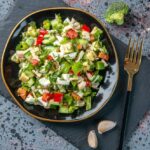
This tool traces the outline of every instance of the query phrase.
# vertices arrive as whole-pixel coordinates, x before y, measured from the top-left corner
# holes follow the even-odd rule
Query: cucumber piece
[[[59,108],[59,113],[68,114],[69,112],[69,108],[66,106],[62,106],[62,104]]]
[[[91,33],[92,34],[94,35],[95,39],[98,39],[102,36],[103,32],[101,29],[95,26],[92,30]]]
[[[48,104],[51,109],[56,109],[60,104],[57,102],[51,100],[50,102],[49,100],[49,104]]]
[[[77,85],[77,81],[71,81],[72,86],[75,88]]]
[[[29,51],[25,53],[24,56],[27,60],[30,60],[32,57],[32,55],[30,51]]]
[[[30,70],[26,69],[25,71],[24,69],[24,72],[26,75],[27,76],[30,78],[34,77],[34,72],[33,74],[32,70]]]
[[[78,109],[78,107],[76,106],[70,106],[68,111],[70,112],[68,113],[73,113],[74,111]]]
[[[27,83],[28,87],[31,87],[35,82],[35,78],[30,78],[32,79],[29,79]]]
[[[41,97],[41,96],[40,92],[36,91],[38,92],[35,92],[36,97]],[[34,83],[35,83],[35,82],[34,81]]]
[[[91,88],[85,88],[84,93],[83,91],[85,97],[86,96],[93,94],[92,93],[92,92]]]
[[[101,61],[97,61],[96,64],[96,69],[99,70],[104,70],[105,68],[105,66],[103,62]]]
[[[65,74],[66,73],[68,73],[71,67],[69,63],[65,62],[63,64],[62,62],[61,68],[61,72]]]
[[[80,71],[82,71],[83,66],[81,62],[75,62],[72,67],[72,69],[76,76]]]
[[[91,108],[91,97],[89,96],[87,97],[85,97],[86,109],[86,110],[90,110]]]
[[[26,43],[30,46],[33,45],[34,41],[34,38],[32,37],[30,37],[26,39]]]
[[[47,39],[45,39],[41,42],[46,45],[53,44],[53,43],[56,39],[55,36],[51,36]]]
[[[78,44],[83,45],[81,46],[85,48],[87,46],[88,42],[88,41],[84,39],[78,39],[77,42]]]
[[[19,63],[19,59],[17,55],[16,54],[16,53],[11,56],[11,61],[16,62],[14,63]]]
[[[102,81],[103,77],[100,75],[95,75],[91,78],[93,84],[94,83],[98,83]]]
[[[72,96],[68,93],[69,94],[65,94],[63,100],[63,102],[65,102],[69,105],[71,105],[73,101],[73,100]]]

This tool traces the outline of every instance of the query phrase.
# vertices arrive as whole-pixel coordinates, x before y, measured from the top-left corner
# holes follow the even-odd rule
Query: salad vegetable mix
[[[19,79],[21,82],[21,86],[17,90],[18,95],[26,102],[30,104],[40,105],[47,109],[57,109],[61,113],[70,114],[82,107],[83,107],[87,110],[91,109],[92,100],[98,90],[101,82],[104,78],[104,75],[100,72],[106,71],[108,65],[109,55],[107,50],[101,39],[102,39],[103,31],[99,28],[95,26],[91,29],[88,25],[80,23],[73,18],[72,19],[66,18],[64,21],[58,13],[53,20],[47,19],[43,21],[41,26],[38,28],[35,22],[30,22],[27,27],[25,31],[21,34],[21,41],[17,44],[15,53],[11,57],[11,61],[18,63],[19,67]]]

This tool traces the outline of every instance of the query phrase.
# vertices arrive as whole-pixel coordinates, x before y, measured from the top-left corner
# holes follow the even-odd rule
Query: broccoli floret
[[[122,1],[118,2],[115,2],[110,5],[106,11],[104,16],[106,21],[109,23],[116,23],[118,25],[122,25],[124,22],[124,16],[128,13],[129,9],[128,5],[126,3]]]

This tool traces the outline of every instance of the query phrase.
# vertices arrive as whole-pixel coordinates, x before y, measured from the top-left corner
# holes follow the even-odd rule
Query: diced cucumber
[[[36,91],[38,92],[35,92],[36,97],[41,97],[41,96],[40,92]],[[34,83],[35,83],[35,82],[34,81]]]
[[[91,94],[92,92],[91,88],[85,88],[83,94],[84,92],[84,96],[87,96]]]
[[[33,74],[32,70],[30,70],[26,69],[25,71],[24,69],[24,73],[30,78],[32,78],[34,76],[34,72]]]
[[[52,100],[48,102],[50,103],[48,104],[51,109],[55,109],[61,104],[58,102],[56,102]]]
[[[69,109],[69,113],[73,113],[74,111],[78,109],[78,107],[76,106],[70,106]]]
[[[44,37],[44,39],[48,39],[50,36],[50,34],[45,34]]]
[[[68,93],[69,94],[65,94],[64,97],[63,102],[65,102],[69,105],[71,105],[73,101],[73,100],[72,96]]]
[[[82,70],[83,66],[81,62],[77,62],[73,64],[72,69],[75,74],[77,74]]]
[[[77,81],[71,81],[71,83],[73,86],[74,87],[78,86],[77,85]]]
[[[68,114],[69,112],[69,108],[66,106],[61,105],[59,108],[59,113]]]
[[[61,68],[61,72],[64,73],[68,73],[71,67],[69,63],[65,62],[63,64],[62,62]]]
[[[28,87],[31,87],[35,82],[35,78],[30,78],[32,79],[29,79],[27,83]]]
[[[97,61],[96,64],[96,69],[99,70],[104,70],[105,68],[105,66],[103,62],[101,61]]]
[[[103,31],[99,28],[95,26],[92,30],[91,33],[92,34],[94,35],[95,39],[99,39],[100,37],[103,33]]]
[[[16,53],[12,55],[11,60],[12,61],[16,63],[19,63],[19,59],[17,55],[16,54]]]
[[[85,97],[86,109],[86,110],[90,110],[91,108],[91,97],[89,96],[87,97]]]
[[[34,38],[32,37],[30,37],[26,39],[26,43],[30,46],[33,45],[34,41]]]
[[[46,45],[52,44],[56,39],[55,36],[51,36],[47,39],[45,39],[41,42]]]
[[[30,51],[29,51],[25,53],[24,56],[27,60],[30,60],[32,57],[32,55]]]
[[[63,38],[63,40],[59,43],[61,44],[65,44],[69,42],[68,38]]]
[[[102,48],[102,44],[99,40],[94,42],[93,41],[91,48],[95,51],[99,51],[100,49],[101,46]]]
[[[102,82],[100,81],[104,78],[100,75],[95,75],[91,78],[92,82],[93,83],[97,83]]]
[[[85,48],[87,46],[88,42],[88,41],[84,39],[77,39],[77,43],[81,45],[83,45],[81,46]]]
[[[80,51],[80,52],[77,57],[76,62],[79,62],[82,58],[84,55],[84,51]]]

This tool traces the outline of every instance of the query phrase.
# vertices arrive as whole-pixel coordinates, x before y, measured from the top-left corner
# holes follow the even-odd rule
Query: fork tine
[[[142,56],[143,43],[144,39],[143,41],[143,38],[142,38],[139,51],[138,52],[138,56],[137,61],[138,65],[140,65]]]
[[[125,59],[128,59],[130,54],[130,48],[131,42],[131,38],[130,36],[128,47],[125,55]]]
[[[133,63],[136,63],[137,59],[138,51],[139,40],[139,36],[137,42],[136,47],[133,58]]]
[[[133,61],[134,49],[134,44],[135,46],[134,42],[135,44],[135,38],[134,38],[130,52],[129,58],[132,62]]]

